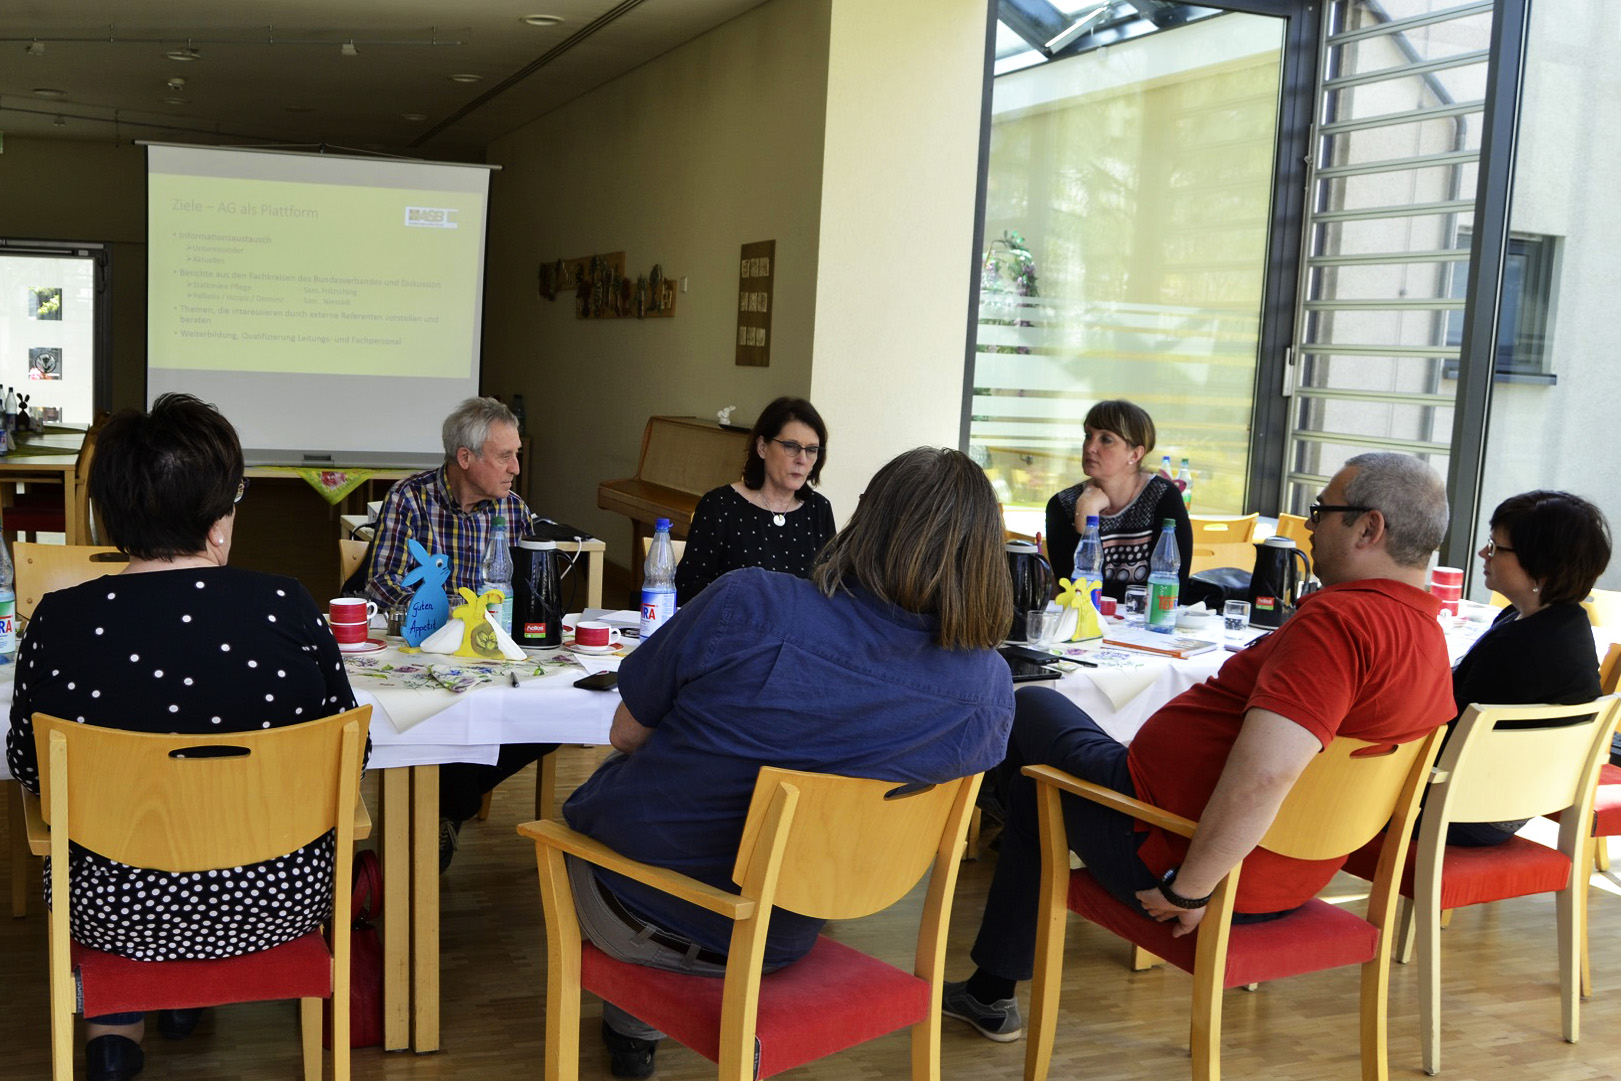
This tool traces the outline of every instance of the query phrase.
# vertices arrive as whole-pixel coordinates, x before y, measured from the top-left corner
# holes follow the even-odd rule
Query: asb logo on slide
[[[456,218],[458,211],[454,208],[406,207],[404,223],[407,227],[418,227],[456,229],[458,225]]]

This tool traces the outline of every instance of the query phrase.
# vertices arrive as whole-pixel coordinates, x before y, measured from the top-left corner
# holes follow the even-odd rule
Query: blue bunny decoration
[[[405,617],[401,624],[401,635],[410,646],[417,646],[449,621],[450,611],[444,586],[450,574],[448,556],[438,553],[430,555],[424,547],[413,538],[407,538],[409,552],[417,564],[404,578],[402,584],[407,586],[421,582],[408,602]]]

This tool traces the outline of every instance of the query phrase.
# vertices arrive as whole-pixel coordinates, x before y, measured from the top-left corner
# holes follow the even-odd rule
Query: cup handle
[[[379,613],[378,605],[372,601],[367,601],[367,622],[369,623]]]

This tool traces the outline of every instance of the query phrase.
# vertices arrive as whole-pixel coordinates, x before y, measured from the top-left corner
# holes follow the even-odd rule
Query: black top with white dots
[[[752,504],[729,484],[707,492],[696,506],[684,553],[676,570],[677,604],[686,604],[717,578],[729,571],[745,567],[758,567],[806,578],[817,553],[836,531],[830,501],[807,487],[798,490],[799,506],[781,515],[782,525],[774,524],[778,515]]]
[[[222,566],[109,576],[41,597],[19,652],[7,749],[11,774],[36,793],[39,773],[31,715],[37,712],[104,726],[156,733],[204,734],[284,726],[329,715],[355,706],[340,652],[309,594],[294,580]],[[331,832],[284,856],[251,866],[182,875],[127,866],[74,846],[70,851],[72,938],[94,948],[141,960],[229,957],[278,945],[316,928],[328,916],[335,843]]]

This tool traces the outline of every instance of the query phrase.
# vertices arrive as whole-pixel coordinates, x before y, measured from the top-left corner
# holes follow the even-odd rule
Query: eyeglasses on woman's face
[[[1499,553],[1507,553],[1512,554],[1516,552],[1516,549],[1496,543],[1494,539],[1488,538],[1482,550],[1482,555],[1489,560]]]
[[[793,440],[784,440],[773,437],[771,441],[780,445],[785,453],[791,458],[798,458],[802,454],[810,461],[818,460],[823,448],[819,445],[803,445]]]

